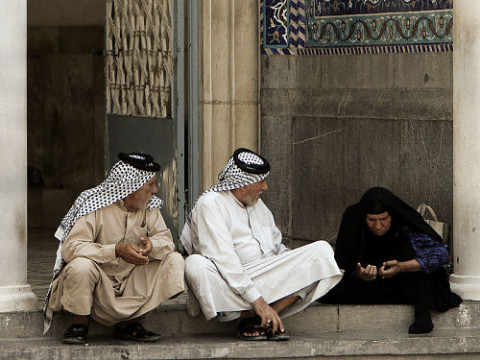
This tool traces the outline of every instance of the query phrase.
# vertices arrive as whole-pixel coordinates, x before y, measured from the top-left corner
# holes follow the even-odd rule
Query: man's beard
[[[260,197],[263,192],[259,192],[256,196],[250,195],[252,196],[247,196],[244,200],[247,206],[252,206],[256,204],[260,198]]]

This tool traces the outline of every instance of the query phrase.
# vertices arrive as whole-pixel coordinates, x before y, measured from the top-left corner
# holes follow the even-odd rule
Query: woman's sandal
[[[267,337],[269,341],[286,341],[290,340],[290,336],[285,333],[285,331],[282,331],[278,330],[274,333],[270,328],[268,331],[267,329]]]
[[[159,340],[161,336],[158,334],[151,331],[146,330],[141,323],[137,322],[133,322],[124,327],[118,327],[116,334],[117,338],[136,341],[145,342],[155,342]]]
[[[251,341],[261,341],[269,339],[266,334],[266,330],[264,328],[256,327],[256,326],[261,324],[261,317],[248,317],[240,320],[237,329],[237,337],[242,340]],[[257,335],[247,335],[247,334],[257,333]]]
[[[63,337],[62,342],[66,344],[82,344],[80,345],[86,344],[86,341],[88,333],[88,328],[86,325],[78,324],[72,324],[65,332]]]

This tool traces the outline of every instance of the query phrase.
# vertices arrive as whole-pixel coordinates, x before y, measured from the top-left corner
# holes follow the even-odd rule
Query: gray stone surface
[[[31,219],[30,226],[49,227],[56,226],[61,217],[71,204],[65,205],[63,200],[69,200],[71,192],[78,193],[99,183],[104,177],[105,119],[105,102],[103,57],[96,55],[104,46],[103,26],[58,27],[28,27],[28,109],[27,113],[28,131],[28,172],[30,193],[29,204]],[[58,198],[50,199],[51,191],[57,191]]]
[[[400,186],[399,191],[404,195],[404,200],[415,206],[421,201],[431,205],[439,218],[451,224],[453,221],[452,217],[453,161],[453,123],[449,121],[432,121],[416,122],[408,120],[402,122],[400,143],[401,148],[400,161],[401,170],[399,182]]]
[[[363,193],[371,186],[386,186],[415,208],[421,201],[432,205],[441,221],[452,223],[452,57],[450,53],[426,53],[420,54],[347,55],[341,56],[262,56],[261,65],[262,151],[266,157],[274,159],[269,181],[272,185],[263,198],[277,217],[284,236],[289,239],[305,241],[324,239],[334,242],[343,211],[348,205],[358,201]]]
[[[106,7],[105,2],[94,0],[84,0],[80,1],[70,0],[29,0],[27,4],[28,22],[28,26],[56,26],[60,25],[65,26],[88,25],[103,25],[105,22],[105,13]]]
[[[104,31],[103,26],[67,26],[59,28],[59,39],[60,51],[64,53],[90,53],[95,50],[104,48]]]
[[[315,336],[293,336],[289,342],[249,342],[236,340],[230,336],[218,335],[171,337],[164,337],[160,342],[152,344],[141,344],[104,338],[91,339],[87,346],[64,345],[54,339],[44,339],[0,340],[1,351],[0,359],[38,360],[43,359],[100,359],[105,360],[116,359],[206,359],[211,358],[246,359],[327,359],[334,357],[336,359],[443,359],[476,359],[480,353],[480,332],[476,331],[453,331],[449,330],[426,336],[411,336],[392,331],[356,332],[338,332]]]
[[[308,308],[292,317],[285,319],[285,325],[291,335],[303,335],[308,336],[347,331],[374,331],[381,330],[390,331],[394,330],[405,334],[413,318],[413,307],[406,305],[343,305],[339,306],[314,303]],[[53,237],[53,230],[28,229],[28,281],[39,300],[39,308],[34,311],[6,313],[0,313],[0,338],[27,338],[40,336],[43,331],[43,321],[40,310],[50,282],[58,243]],[[235,323],[221,323],[217,321],[206,321],[203,316],[191,317],[186,312],[186,293],[167,302],[144,319],[145,325],[167,336],[179,336],[207,334],[215,334],[234,335]],[[435,331],[457,329],[480,329],[480,302],[464,302],[457,308],[441,314],[432,314],[435,325]],[[55,316],[52,328],[47,337],[60,338],[70,322],[70,318],[65,314],[60,313]],[[110,337],[114,331],[93,322],[90,332],[93,336],[101,335]]]
[[[113,339],[114,330],[92,322],[88,346],[69,346],[61,344],[60,340],[63,333],[70,323],[70,318],[65,314],[56,314],[51,330],[46,336],[42,336],[43,322],[41,306],[49,284],[58,243],[50,230],[28,229],[28,282],[39,299],[39,308],[33,311],[0,313],[0,359],[27,359],[31,360],[56,359],[195,359],[218,358],[243,359],[326,359],[335,356],[335,360],[358,359],[474,359],[480,357],[480,302],[465,302],[457,308],[441,314],[433,314],[435,329],[431,334],[422,336],[407,335],[407,329],[413,318],[413,307],[405,305],[344,305],[340,306],[315,303],[305,310],[285,320],[285,326],[292,338],[288,343],[263,342],[259,343],[243,342],[235,338],[235,323],[206,322],[202,315],[192,319],[185,310],[186,293],[169,301],[151,313],[143,320],[146,326],[162,334],[162,340],[155,344],[139,344]]]
[[[326,229],[334,229],[338,227],[339,213],[330,207],[331,203],[342,197],[343,169],[343,124],[335,119],[325,119],[321,121],[308,117],[295,117],[293,119],[293,152],[292,171],[293,175],[292,182],[292,231],[295,238],[312,240],[333,238],[335,232],[325,232]]]
[[[270,206],[274,209],[274,215],[277,225],[286,237],[290,236],[292,217],[291,199],[292,189],[291,185],[293,173],[290,165],[292,162],[292,146],[291,142],[292,132],[292,123],[290,117],[264,117],[262,120],[262,133],[271,140],[263,146],[263,152],[268,155],[268,160],[275,174],[275,177],[269,177],[268,182],[269,191],[264,195],[274,194],[268,197]]]
[[[452,53],[393,53],[389,54],[321,56],[262,56],[262,72],[261,85],[262,89],[270,88],[327,89],[355,89],[361,91],[373,89],[419,89],[434,88],[451,89],[453,76],[452,59]]]
[[[403,89],[373,89],[369,91],[352,89],[304,89],[300,88],[292,89],[278,89],[262,89],[262,112],[265,116],[280,115],[321,117],[349,118],[356,119],[369,118],[383,120],[407,119],[420,120],[452,120],[452,91],[447,89],[419,89],[414,91]]]

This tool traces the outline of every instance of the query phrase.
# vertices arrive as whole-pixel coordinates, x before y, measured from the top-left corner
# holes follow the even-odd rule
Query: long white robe
[[[191,214],[191,236],[194,255],[187,257],[185,271],[187,282],[207,320],[216,317],[218,313],[251,309],[252,303],[261,296],[269,303],[283,298],[309,286],[313,288],[306,297],[298,301],[281,315],[285,317],[294,314],[325,294],[339,282],[342,276],[334,258],[333,250],[327,242],[321,241],[293,250],[289,250],[281,244],[282,236],[274,221],[273,215],[260,198],[254,206],[245,206],[229,191],[206,193],[199,198]],[[195,316],[195,302],[189,301],[189,312]]]

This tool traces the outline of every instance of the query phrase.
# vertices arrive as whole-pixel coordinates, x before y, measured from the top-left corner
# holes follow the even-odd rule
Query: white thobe
[[[199,198],[191,214],[191,236],[194,254],[187,258],[185,271],[188,284],[207,319],[215,317],[218,313],[251,309],[251,304],[261,296],[270,303],[290,295],[313,284],[312,290],[305,298],[298,301],[282,315],[287,316],[301,310],[333,288],[341,280],[341,273],[334,259],[332,247],[326,242],[321,241],[290,251],[281,243],[282,236],[274,221],[273,215],[260,198],[254,206],[245,206],[229,191],[206,193]],[[189,312],[195,314],[194,308],[190,305]]]

